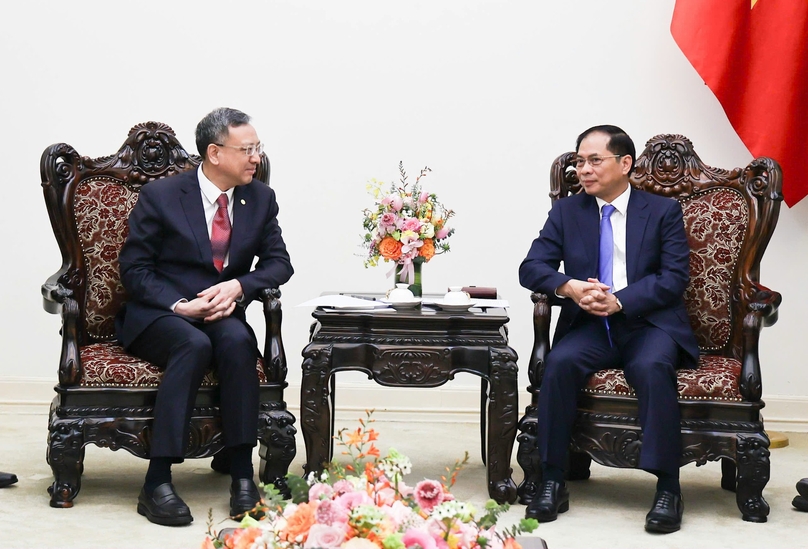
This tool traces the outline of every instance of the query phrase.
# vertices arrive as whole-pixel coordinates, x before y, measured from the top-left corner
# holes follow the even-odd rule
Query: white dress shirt
[[[613,252],[613,292],[619,291],[627,286],[626,252],[626,222],[627,208],[631,191],[630,185],[621,195],[611,202],[615,209],[610,218],[612,226],[614,251]],[[596,197],[596,200],[602,217],[602,208],[608,202]]]
[[[198,177],[209,237],[211,236],[214,217],[218,208],[217,200],[223,192],[210,181],[204,174],[201,165],[198,169]],[[234,187],[224,192],[228,198],[228,215],[232,228],[233,218],[233,201]],[[229,250],[224,260],[224,266],[227,266],[229,262]]]

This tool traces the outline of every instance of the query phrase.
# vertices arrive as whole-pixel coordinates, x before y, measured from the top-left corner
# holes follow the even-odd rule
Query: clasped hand
[[[590,278],[585,282],[580,280],[572,279],[559,288],[559,294],[572,299],[586,312],[598,316],[606,317],[619,311],[620,307],[617,302],[617,298],[609,291],[610,287],[602,283],[595,278]]]
[[[174,311],[178,314],[197,319],[201,319],[206,323],[229,317],[235,309],[237,300],[244,294],[239,280],[233,279],[212,286],[198,293],[195,299],[178,303]]]

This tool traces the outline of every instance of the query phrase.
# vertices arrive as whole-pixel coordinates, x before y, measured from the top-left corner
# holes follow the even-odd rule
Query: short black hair
[[[248,124],[251,119],[248,115],[238,110],[225,107],[221,107],[214,110],[205,116],[197,125],[195,135],[197,150],[202,158],[206,159],[208,145],[213,144],[220,144],[224,142],[229,134],[229,127],[237,127]]]
[[[630,156],[631,160],[631,167],[628,173],[630,174],[633,170],[636,157],[636,149],[633,141],[627,133],[619,127],[612,125],[597,125],[586,130],[577,137],[575,152],[579,150],[581,142],[589,135],[593,133],[601,133],[609,135],[610,139],[607,145],[607,150],[614,154],[624,156]]]

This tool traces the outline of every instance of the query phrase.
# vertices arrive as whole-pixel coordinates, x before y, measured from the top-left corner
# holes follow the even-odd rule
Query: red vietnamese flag
[[[808,65],[808,0],[676,0],[671,26],[672,36],[685,55],[718,99],[735,131],[754,156],[769,156],[779,162],[783,170],[784,200],[791,207],[808,194]]]

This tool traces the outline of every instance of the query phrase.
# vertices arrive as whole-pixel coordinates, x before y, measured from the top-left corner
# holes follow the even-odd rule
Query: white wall
[[[319,1],[281,0],[248,2],[144,0],[135,4],[85,1],[16,3],[0,24],[0,73],[4,82],[0,112],[7,195],[2,224],[6,262],[0,287],[5,318],[1,334],[0,403],[49,400],[59,354],[58,318],[42,311],[39,285],[61,265],[44,206],[37,168],[43,149],[63,140],[90,157],[113,153],[135,123],[156,119],[173,127],[184,145],[193,150],[193,131],[198,120],[214,107],[231,106],[250,113],[273,162],[272,182],[281,204],[280,222],[297,273],[284,290],[284,331],[293,393],[300,384],[300,352],[307,340],[311,310],[294,307],[324,290],[384,290],[390,286],[385,267],[365,270],[360,257],[361,210],[371,204],[364,185],[371,177],[392,182],[400,159],[413,175],[426,164],[434,170],[423,182],[457,213],[451,253],[424,267],[425,291],[439,292],[451,284],[495,285],[511,303],[510,343],[524,359],[531,348],[530,301],[517,280],[517,267],[546,217],[549,165],[555,156],[572,148],[578,132],[599,122],[621,125],[641,146],[657,133],[685,133],[707,163],[721,167],[743,166],[752,159],[726,120],[720,105],[678,49],[668,32],[674,0],[575,1],[555,2],[476,0],[388,2],[376,0]],[[804,366],[801,283],[808,230],[808,199],[791,210],[783,207],[779,226],[762,267],[762,282],[784,295],[779,324],[765,331],[761,343],[767,416],[795,426],[808,422],[808,375]],[[476,380],[465,376],[440,389],[425,406],[477,406]],[[385,403],[391,394],[369,386],[355,394]],[[357,387],[363,378],[346,376]]]

